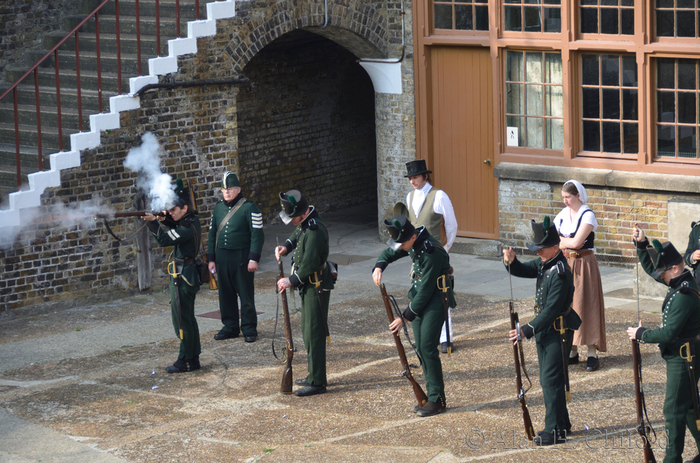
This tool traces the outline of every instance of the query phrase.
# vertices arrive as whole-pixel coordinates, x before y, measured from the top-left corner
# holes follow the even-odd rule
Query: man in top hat
[[[458,226],[453,207],[448,195],[443,191],[432,187],[430,176],[432,171],[427,169],[426,160],[417,160],[406,163],[407,172],[405,176],[413,188],[406,196],[406,205],[399,203],[395,208],[394,213],[406,215],[412,224],[417,227],[425,226],[431,236],[441,241],[444,248],[448,253],[455,239]],[[448,310],[448,316],[440,337],[441,350],[444,354],[453,348],[453,340],[451,310]],[[449,325],[449,341],[445,328]]]
[[[301,312],[301,324],[303,340],[307,353],[307,377],[296,381],[302,388],[296,390],[294,394],[301,397],[325,393],[327,384],[326,363],[326,339],[330,344],[330,337],[328,327],[328,311],[331,291],[334,287],[334,281],[327,260],[329,252],[329,238],[327,229],[318,212],[298,190],[290,190],[279,194],[282,210],[279,215],[285,224],[291,223],[297,227],[284,244],[275,248],[276,259],[293,251],[293,268],[289,277],[278,280],[278,291],[293,287],[299,291],[302,305]]]
[[[568,385],[568,360],[573,338],[573,331],[580,327],[581,319],[571,308],[574,293],[573,276],[565,258],[559,247],[560,239],[555,226],[546,215],[542,223],[531,222],[534,235],[533,243],[527,247],[540,257],[527,262],[519,262],[512,248],[503,249],[504,262],[512,275],[525,278],[536,278],[535,317],[528,323],[509,331],[509,340],[516,341],[523,336],[529,339],[535,336],[538,356],[540,381],[543,392],[545,407],[545,427],[534,439],[534,444],[543,446],[566,442],[566,435],[571,432],[571,424],[567,407]]]
[[[698,265],[700,262],[700,221],[691,223],[691,233],[689,234],[688,243],[684,256],[684,261],[687,266],[691,268],[698,284],[700,284],[700,271],[698,271]]]
[[[182,180],[178,178],[175,189],[176,197],[175,204],[164,214],[155,216],[147,212],[143,217],[160,247],[174,246],[168,266],[170,280],[171,316],[176,335],[180,340],[179,355],[173,365],[166,368],[167,373],[180,373],[193,371],[201,368],[199,360],[201,349],[198,325],[195,316],[194,308],[195,298],[200,286],[199,276],[195,264],[195,259],[199,252],[201,226],[195,211],[193,211],[188,188],[183,187]]]
[[[441,362],[437,348],[441,327],[444,321],[443,288],[447,285],[448,293],[446,302],[453,308],[456,304],[449,278],[450,268],[449,256],[440,242],[429,234],[425,226],[416,229],[405,216],[400,215],[384,223],[391,238],[388,243],[390,247],[379,256],[373,270],[373,280],[377,286],[381,285],[382,274],[389,264],[403,257],[410,256],[413,262],[412,269],[412,284],[408,294],[410,302],[401,317],[397,317],[388,327],[396,335],[403,327],[406,321],[412,322],[416,349],[421,361],[426,383],[428,400],[422,407],[416,406],[413,410],[421,417],[431,416],[445,411],[446,405],[445,390]]]
[[[241,330],[246,342],[254,342],[257,338],[257,318],[254,297],[254,272],[257,271],[264,239],[262,213],[256,204],[242,196],[239,180],[235,173],[226,172],[223,177],[221,188],[223,199],[217,203],[213,211],[209,233],[207,256],[209,271],[218,274],[220,311],[223,327],[214,337],[215,341],[238,337]],[[240,298],[240,327],[239,324],[239,311],[238,298]]]
[[[700,297],[697,284],[690,272],[684,268],[683,258],[670,242],[661,243],[653,239],[651,247],[643,231],[636,224],[632,239],[636,242],[638,259],[642,267],[652,278],[669,287],[662,308],[663,315],[661,327],[656,329],[647,329],[642,326],[641,319],[638,327],[628,327],[627,332],[630,339],[645,343],[658,343],[661,354],[667,364],[667,384],[663,411],[668,441],[664,463],[682,462],[686,425],[690,431],[700,453],[700,433],[696,420],[698,416],[697,401],[692,398],[698,396],[696,371],[700,364],[697,360],[697,356],[700,338]],[[692,461],[700,463],[700,455]]]

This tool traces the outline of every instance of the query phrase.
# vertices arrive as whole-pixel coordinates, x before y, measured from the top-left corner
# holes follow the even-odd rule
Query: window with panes
[[[501,29],[496,46],[502,49],[497,55],[503,67],[504,119],[509,148],[564,150],[564,128],[568,127],[572,134],[572,156],[591,156],[632,159],[644,150],[650,160],[700,160],[697,139],[700,123],[700,0],[578,0],[568,3],[556,0],[430,0],[433,30],[464,31],[489,31],[488,14],[497,14]],[[641,120],[639,110],[645,108],[646,116]],[[564,60],[562,50],[569,49]],[[509,139],[514,133],[517,143]],[[561,51],[556,41],[562,41]]]

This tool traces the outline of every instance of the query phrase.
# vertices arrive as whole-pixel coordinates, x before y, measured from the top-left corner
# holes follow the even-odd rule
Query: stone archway
[[[371,80],[357,62],[354,55],[334,42],[314,34],[299,30],[286,34],[261,50],[243,69],[251,84],[241,87],[237,99],[238,169],[242,179],[254,179],[248,187],[250,197],[258,203],[270,221],[278,211],[278,192],[295,187],[304,192],[320,210],[327,211],[362,204],[375,208],[377,191],[374,92]]]

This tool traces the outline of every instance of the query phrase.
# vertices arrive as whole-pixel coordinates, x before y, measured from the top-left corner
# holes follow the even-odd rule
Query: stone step
[[[57,127],[46,126],[42,128],[42,150],[50,153],[59,151],[59,136]],[[38,146],[38,140],[36,130],[36,126],[26,125],[19,125],[19,141],[21,146],[34,147]],[[14,124],[0,123],[0,143],[11,144],[7,141],[13,141],[15,136],[15,129]],[[75,127],[64,126],[62,131],[63,145],[64,150],[70,149],[70,134],[78,132],[77,124]]]
[[[38,82],[40,87],[50,88],[55,94],[56,90],[56,79],[54,69],[40,68],[38,71]],[[74,70],[60,69],[59,76],[59,81],[62,95],[64,93],[64,89],[77,88],[77,72]],[[118,93],[118,82],[116,73],[108,72],[102,72],[101,79],[103,92]],[[83,89],[89,88],[98,89],[98,77],[96,71],[86,70],[81,70],[80,81]],[[7,67],[6,72],[8,82],[16,82],[27,70],[14,67]],[[129,90],[129,78],[134,76],[123,72],[122,77],[122,93],[127,93]],[[34,78],[25,81],[21,86],[31,92],[33,99]],[[2,94],[10,86],[5,84],[0,86]]]
[[[155,17],[145,17],[141,16],[139,21],[140,27],[140,33],[142,37],[156,36],[157,32],[157,26]],[[161,40],[165,37],[170,37],[175,38],[177,30],[175,18],[160,17],[160,28]],[[136,23],[136,17],[128,15],[120,15],[120,33],[130,35],[136,35],[137,31]],[[108,17],[100,17],[100,33],[116,34],[116,17],[106,16]],[[66,19],[67,30],[71,30],[79,24],[84,18],[79,16],[73,18],[73,16]],[[89,21],[81,27],[80,32],[94,34],[95,30],[95,21]],[[183,30],[181,27],[181,34],[186,35],[187,31],[186,26]]]
[[[17,89],[17,105],[31,108],[32,112],[36,112],[36,96],[34,87],[20,85]],[[40,86],[38,94],[41,108],[55,109],[57,106],[58,95],[55,87]],[[97,87],[84,87],[81,93],[82,107],[94,111],[98,110],[98,91],[91,89]],[[61,105],[70,108],[77,108],[77,102],[78,98],[76,88],[67,86],[66,88],[62,88],[60,93]],[[11,95],[0,101],[0,118],[3,112],[13,112],[13,99]],[[109,110],[109,97],[113,96],[117,94],[116,89],[112,92],[108,92],[103,89],[102,95],[103,99],[103,111]],[[0,87],[0,93],[3,93],[9,86]]]
[[[4,169],[5,171],[14,173],[14,185],[16,185],[16,171],[14,167],[16,159],[16,149],[14,145],[0,144],[0,169]],[[37,147],[20,146],[20,165],[23,171],[26,169],[36,169],[38,166],[38,151]],[[50,160],[49,156],[59,150],[53,149],[53,150],[42,148],[42,154],[44,165],[44,169],[48,169]]]
[[[100,50],[103,55],[110,54],[116,55],[117,49],[117,42],[120,46],[120,52],[122,55],[126,54],[137,55],[137,43],[136,35],[126,34],[121,34],[118,43],[115,33],[105,33],[101,30],[100,35]],[[158,53],[156,38],[152,36],[141,36],[141,54],[150,57],[167,55],[168,51],[167,44],[167,40],[161,40],[161,49]],[[96,52],[97,48],[96,38],[94,34],[79,34],[78,46],[81,52]],[[44,45],[46,50],[50,50],[62,40],[65,36],[65,32],[60,31],[47,34],[44,38]],[[69,40],[61,46],[60,50],[75,51],[75,40]]]
[[[488,258],[502,258],[502,244],[499,240],[481,239],[457,237],[455,240],[450,250],[450,253],[467,254]]]
[[[18,105],[17,110],[18,120],[20,125],[29,127],[33,127],[36,133],[37,114],[35,105]],[[58,111],[55,105],[42,105],[40,115],[42,129],[47,126],[52,127],[58,127]],[[78,111],[76,107],[62,104],[61,117],[61,123],[64,128],[69,127],[78,127]],[[89,130],[89,115],[99,113],[96,95],[90,105],[83,99],[82,115],[83,123],[83,130]],[[15,119],[13,110],[8,111],[0,105],[0,123],[13,124]]]
[[[181,18],[188,18],[188,20],[196,20],[195,7],[195,0],[180,0],[179,5]],[[176,18],[176,0],[160,0],[158,6],[161,18],[166,17]],[[153,0],[141,0],[138,2],[140,16],[147,16],[156,17],[156,2]],[[125,14],[134,15],[136,10],[136,0],[119,0],[120,17]],[[110,2],[100,10],[100,15],[116,15],[115,2]],[[206,6],[207,0],[199,0],[199,7],[200,19],[206,19]]]
[[[122,73],[132,76],[138,76],[137,55],[127,54],[122,53],[120,62]],[[96,52],[84,51],[80,50],[80,65],[81,73],[85,71],[97,71],[98,65]],[[60,51],[58,55],[59,73],[64,69],[74,71],[76,68],[76,60],[74,52],[70,51]],[[102,55],[100,59],[101,72],[105,73],[116,73],[118,61],[116,55]],[[45,51],[29,51],[26,55],[31,61],[36,62],[44,56]],[[48,69],[54,69],[55,61],[55,57],[51,56],[42,63],[41,68]],[[147,72],[149,55],[141,55],[142,72]]]

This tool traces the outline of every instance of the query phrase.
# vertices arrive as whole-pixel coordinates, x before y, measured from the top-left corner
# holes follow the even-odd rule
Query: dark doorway
[[[239,154],[239,172],[249,198],[258,203],[265,215],[266,222],[275,218],[279,210],[278,192],[293,188],[300,189],[319,210],[327,212],[366,203],[369,214],[377,215],[377,179],[374,90],[370,78],[357,62],[354,55],[335,42],[305,31],[295,31],[276,40],[259,52],[242,71],[251,83],[241,87],[237,103],[237,119]]]

